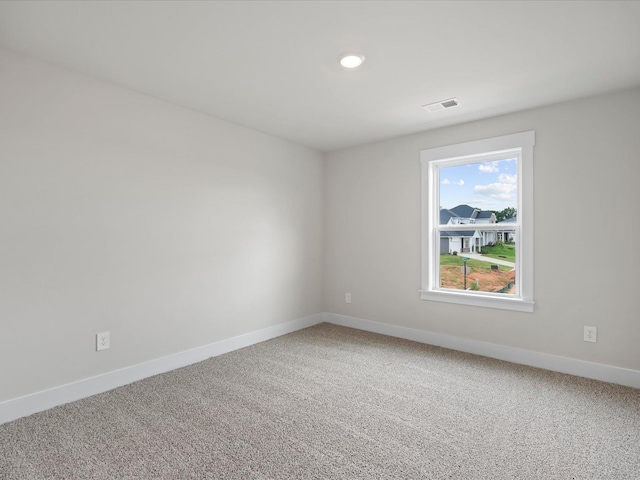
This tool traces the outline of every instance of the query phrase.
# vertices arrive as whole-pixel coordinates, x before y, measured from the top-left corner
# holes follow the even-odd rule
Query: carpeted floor
[[[323,324],[0,426],[0,479],[371,479],[640,479],[640,390],[535,369],[327,324]]]

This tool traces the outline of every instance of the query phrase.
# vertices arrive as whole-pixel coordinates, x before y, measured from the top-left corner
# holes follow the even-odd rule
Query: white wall
[[[324,311],[599,363],[640,370],[640,310],[637,299],[640,282],[640,258],[634,239],[639,238],[640,172],[640,89],[603,96],[432,131],[328,154],[324,161],[320,153],[0,49],[0,402]],[[536,311],[529,314],[420,301],[420,149],[535,129],[535,263]],[[95,353],[95,333],[111,330],[112,349]],[[598,344],[582,342],[582,325],[598,326]],[[344,304],[344,292],[353,292],[353,304]]]
[[[325,162],[325,310],[333,313],[604,364],[640,370],[640,253],[636,242],[640,231],[640,89],[626,91],[436,130],[331,153]],[[536,130],[534,169],[535,217],[535,312],[531,314],[424,301],[420,301],[420,173],[419,150],[530,130]],[[598,326],[598,343],[583,342],[583,325]],[[346,291],[352,292],[352,304],[344,303]]]
[[[0,401],[13,398],[316,313],[322,311],[323,157],[320,153],[47,64],[0,49]],[[95,353],[95,333],[110,330],[112,349]]]

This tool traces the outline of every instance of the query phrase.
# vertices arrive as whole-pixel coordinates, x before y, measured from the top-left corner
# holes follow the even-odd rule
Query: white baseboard
[[[568,374],[623,385],[640,389],[640,371],[590,362],[500,345],[430,332],[353,317],[330,313],[325,313],[324,318],[326,322],[353,328],[447,348],[520,364]]]
[[[623,385],[640,389],[640,371],[600,364],[457,337],[331,313],[319,313],[193,349],[49,389],[6,401],[0,403],[0,424],[113,389],[148,377],[193,364],[201,361],[321,323],[325,322],[414,341],[544,369]]]
[[[0,403],[0,424],[100,393],[155,375],[196,363],[207,359],[299,330],[323,322],[323,313],[321,313],[290,321],[179,353],[156,359],[121,369],[6,401]]]

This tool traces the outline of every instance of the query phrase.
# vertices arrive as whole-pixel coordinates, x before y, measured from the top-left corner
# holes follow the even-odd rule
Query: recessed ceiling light
[[[340,56],[339,59],[340,64],[345,68],[351,69],[360,66],[364,60],[364,56],[359,54],[351,53],[347,53]]]

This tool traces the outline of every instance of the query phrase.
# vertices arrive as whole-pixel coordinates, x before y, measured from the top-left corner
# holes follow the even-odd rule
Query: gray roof
[[[490,211],[483,211],[479,209],[468,206],[470,205],[463,204],[450,209],[441,208],[439,213],[440,219],[440,225],[446,225],[452,217],[461,218],[470,218],[474,219],[479,218],[491,218],[492,212]],[[452,237],[471,237],[475,234],[476,230],[470,230],[468,231],[456,231],[450,232],[442,231],[441,235]]]
[[[462,204],[448,210],[458,216],[463,218],[476,219],[490,219],[494,212],[481,210],[482,209],[472,207],[466,204]]]
[[[440,225],[446,225],[452,217],[458,217],[458,215],[457,215],[450,210],[446,209],[440,209],[439,215],[440,217],[439,222],[440,220]]]
[[[441,236],[443,235],[451,237],[471,237],[475,234],[476,230],[473,230],[469,231],[459,231],[449,232],[441,231]]]
[[[497,223],[515,223],[517,220],[517,214],[516,216],[506,219],[505,219]]]
[[[458,216],[465,218],[476,218],[476,216],[480,210],[469,206],[470,205],[462,204],[464,205],[459,205],[451,209],[451,213],[452,212]]]

